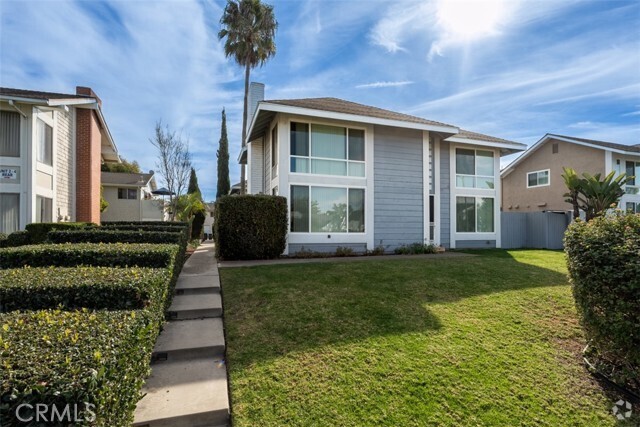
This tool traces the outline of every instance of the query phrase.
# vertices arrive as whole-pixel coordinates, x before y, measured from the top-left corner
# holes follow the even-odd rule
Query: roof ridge
[[[36,90],[5,87],[0,87],[0,94],[10,95],[14,93],[27,95],[29,94],[37,96],[37,95],[41,95],[41,97],[49,95],[60,97],[60,96],[74,98],[87,98],[96,99],[96,97],[88,95],[73,94],[69,93],[53,92]]]

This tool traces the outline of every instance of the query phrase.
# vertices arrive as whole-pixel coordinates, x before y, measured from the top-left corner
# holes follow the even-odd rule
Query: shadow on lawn
[[[442,327],[440,320],[429,310],[429,304],[451,303],[469,297],[519,289],[568,284],[560,262],[543,267],[520,262],[501,250],[484,256],[459,258],[422,260],[392,260],[351,263],[282,265],[221,270],[224,296],[225,320],[230,361],[237,370],[254,363],[293,352],[327,345],[359,341],[372,337],[414,332],[435,333]]]

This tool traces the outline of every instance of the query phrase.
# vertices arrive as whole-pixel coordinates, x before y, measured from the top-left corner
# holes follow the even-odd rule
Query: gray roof
[[[50,92],[28,90],[22,89],[8,88],[0,87],[0,95],[15,97],[26,98],[37,100],[42,100],[44,101],[52,99],[95,99],[97,98],[88,95],[66,94]]]
[[[410,115],[396,112],[376,107],[361,104],[336,98],[326,97],[328,98],[311,98],[261,101],[261,103],[266,103],[277,104],[310,109],[335,112],[391,120],[395,120],[435,126],[454,127],[455,126]]]
[[[104,185],[114,185],[133,186],[142,187],[147,185],[154,175],[153,173],[129,173],[107,172],[101,172],[101,183]]]
[[[622,144],[603,141],[587,139],[561,135],[555,134],[548,134],[550,138],[557,137],[570,140],[573,140],[599,146],[604,148],[608,148],[622,151],[626,151],[634,153],[640,153],[640,144],[632,145],[626,145]]]
[[[460,129],[460,132],[451,137],[460,138],[471,139],[480,141],[500,143],[510,144],[514,144],[514,141],[512,141],[500,138],[487,135],[469,131],[468,130]]]

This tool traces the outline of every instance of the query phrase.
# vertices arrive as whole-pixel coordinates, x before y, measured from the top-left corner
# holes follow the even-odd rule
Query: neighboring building
[[[622,209],[629,209],[640,213],[640,144],[633,146],[566,136],[551,134],[547,134],[501,172],[502,186],[502,209],[506,212],[559,211],[572,211],[571,205],[565,201],[564,195],[567,191],[562,175],[564,166],[575,169],[580,175],[585,172],[592,175],[600,173],[602,177],[614,171],[636,177],[626,187],[626,194],[622,197],[620,205]]]
[[[247,146],[238,160],[248,163],[247,190],[250,194],[264,193],[286,196],[289,206],[289,230],[286,253],[294,253],[301,250],[335,251],[337,247],[349,247],[359,252],[382,246],[387,252],[406,244],[431,242],[449,248],[500,247],[500,156],[526,149],[524,144],[462,130],[457,127],[391,111],[333,98],[259,101],[248,131]]]
[[[215,210],[215,202],[209,202],[205,204],[205,220],[203,226],[203,231],[207,238],[212,237],[213,233],[214,220]]]
[[[0,232],[8,233],[24,228],[28,223],[37,222],[80,221],[100,223],[100,167],[102,162],[120,162],[117,150],[101,110],[101,100],[90,88],[76,87],[76,94],[64,94],[4,88],[0,88]]]
[[[153,198],[152,192],[156,190],[156,184],[153,170],[148,173],[129,173],[101,172],[101,178],[103,189],[103,196],[109,205],[101,214],[101,221],[163,221],[163,200]]]

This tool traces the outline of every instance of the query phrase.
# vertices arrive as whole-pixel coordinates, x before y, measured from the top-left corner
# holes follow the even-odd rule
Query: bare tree
[[[191,170],[191,158],[188,146],[188,140],[184,140],[181,135],[169,129],[168,125],[163,127],[161,121],[157,121],[155,128],[155,135],[153,139],[150,139],[151,144],[158,149],[158,159],[156,166],[160,173],[164,178],[167,188],[171,192],[169,204],[170,210],[170,219],[174,221],[176,214],[178,197],[186,192]]]

